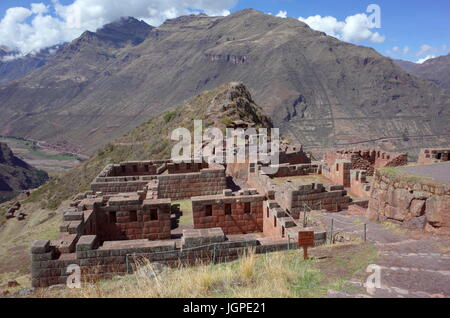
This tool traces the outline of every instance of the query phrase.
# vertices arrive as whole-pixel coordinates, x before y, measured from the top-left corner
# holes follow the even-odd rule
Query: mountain
[[[58,50],[58,46],[53,47],[42,50],[38,53],[29,54],[25,56],[12,59],[1,60],[4,58],[13,55],[17,54],[17,52],[6,50],[2,50],[0,47],[0,86],[5,85],[17,79],[21,78],[30,73],[34,70],[39,68],[47,64],[54,55],[54,53]]]
[[[91,182],[102,169],[108,164],[126,161],[157,159],[165,159],[170,158],[172,148],[175,142],[170,139],[173,130],[180,127],[188,128],[192,133],[194,120],[203,120],[203,127],[216,127],[224,131],[226,127],[230,127],[244,123],[249,127],[272,128],[273,124],[263,111],[254,101],[247,87],[241,83],[231,82],[209,91],[205,91],[171,110],[140,125],[97,151],[90,159],[59,177],[55,178],[32,193],[31,202],[39,202],[48,208],[57,209],[62,201],[80,192],[88,190]]]
[[[36,169],[14,155],[9,147],[4,143],[0,143],[0,202],[10,199],[16,195],[21,191],[35,188],[43,184],[48,180],[48,176],[46,172]]]
[[[52,59],[56,52],[60,49],[59,45],[50,48],[44,49],[37,53],[31,53],[25,56],[19,58],[4,60],[1,58],[8,56],[17,54],[17,52],[11,51],[5,47],[0,47],[0,85],[5,85],[12,81],[16,80],[47,64]],[[95,33],[91,32],[85,32],[81,38],[98,37],[99,41],[109,42],[112,46],[122,47],[124,43],[130,42],[135,45],[141,43],[148,35],[149,31],[152,28],[143,21],[139,21],[133,18],[123,18],[117,22],[106,25]]]
[[[1,58],[7,55],[9,50],[7,47],[3,46],[0,45],[0,58]]]
[[[445,56],[442,56],[435,58],[430,59],[421,64],[400,60],[395,60],[396,64],[409,73],[423,79],[428,80],[434,83],[438,86],[445,89],[450,89],[450,53]]]
[[[296,19],[283,19],[247,9],[225,17],[210,17],[203,15],[186,16],[167,21],[158,28],[151,28],[143,42],[139,43],[128,37],[117,34],[128,27],[108,28],[108,32],[87,32],[61,49],[50,63],[25,77],[0,89],[0,134],[29,137],[78,148],[81,152],[92,153],[110,141],[149,119],[165,112],[176,105],[205,90],[212,89],[230,81],[240,81],[246,84],[257,102],[282,131],[309,147],[330,147],[387,137],[402,137],[407,129],[409,136],[441,136],[440,143],[449,143],[450,96],[448,92],[405,72],[392,61],[372,49],[347,43],[313,30]]]

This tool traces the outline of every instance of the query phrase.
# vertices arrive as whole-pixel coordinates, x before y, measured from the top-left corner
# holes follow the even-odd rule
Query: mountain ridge
[[[392,61],[372,49],[343,42],[312,29],[296,19],[282,19],[267,15],[255,10],[243,10],[226,17],[188,16],[168,20],[158,28],[152,28],[143,43],[118,48],[96,38],[92,42],[78,39],[67,45],[52,62],[28,76],[0,90],[0,110],[6,115],[0,121],[3,134],[22,136],[32,135],[36,139],[72,144],[89,153],[138,125],[201,92],[231,81],[240,81],[245,83],[274,123],[286,133],[290,133],[300,143],[315,147],[332,147],[344,142],[357,142],[376,138],[401,136],[408,126],[413,136],[450,133],[444,122],[448,120],[450,99],[448,93],[403,71]]]
[[[406,71],[420,78],[431,81],[439,87],[445,89],[450,89],[450,52],[449,54],[430,59],[421,64],[416,63],[402,60],[394,60],[397,65],[398,65]]]

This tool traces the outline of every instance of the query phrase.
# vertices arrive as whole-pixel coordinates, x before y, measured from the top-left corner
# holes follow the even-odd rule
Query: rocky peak
[[[127,17],[106,25],[94,32],[88,31],[84,32],[79,38],[73,41],[71,45],[79,46],[81,43],[85,42],[92,43],[96,41],[99,41],[107,43],[116,47],[123,47],[127,44],[137,45],[141,43],[146,39],[153,27],[144,22],[131,17]]]
[[[241,82],[230,82],[217,89],[217,93],[212,99],[207,110],[207,116],[208,118],[220,116],[220,122],[226,126],[233,127],[264,127],[268,128],[273,127],[271,120],[265,115],[263,110],[255,103],[247,87]]]

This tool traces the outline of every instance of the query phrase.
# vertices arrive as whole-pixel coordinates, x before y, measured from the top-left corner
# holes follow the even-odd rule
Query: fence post
[[[214,244],[213,251],[213,264],[216,264],[216,244]]]
[[[307,207],[305,202],[304,205],[304,214],[303,223],[303,227],[306,228],[307,226],[307,215],[306,217],[307,213],[306,215],[307,211]]]
[[[334,219],[332,218],[331,222],[330,237],[330,244],[333,244],[334,242],[333,237],[334,223]]]
[[[127,274],[130,274],[129,269],[129,263],[128,258],[129,254],[126,254],[126,270]]]
[[[364,242],[367,242],[367,225],[365,222],[364,227]]]
[[[288,235],[288,245],[287,246],[289,251],[290,249],[290,235]]]

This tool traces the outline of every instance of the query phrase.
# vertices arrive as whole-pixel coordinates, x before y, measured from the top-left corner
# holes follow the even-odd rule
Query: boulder
[[[450,228],[450,196],[433,196],[426,201],[426,216],[429,224],[436,228],[447,227],[445,228]]]
[[[424,215],[425,213],[425,206],[426,208],[425,202],[427,201],[423,200],[420,200],[414,199],[411,203],[410,209],[409,210],[412,216],[415,217],[420,217]]]

